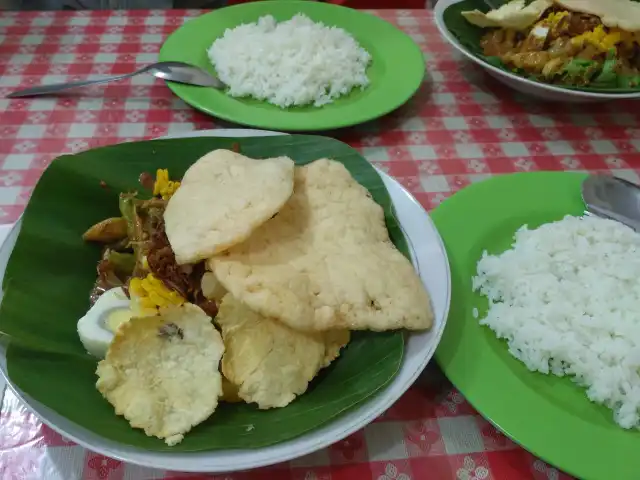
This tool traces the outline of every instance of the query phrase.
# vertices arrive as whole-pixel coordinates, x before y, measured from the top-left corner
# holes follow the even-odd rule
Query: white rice
[[[259,100],[265,100],[282,108],[312,104],[317,107],[333,102],[337,98],[348,93],[355,87],[363,89],[370,83],[365,71],[371,60],[370,54],[359,45],[354,38],[341,28],[325,26],[321,23],[316,23],[299,13],[290,20],[279,23],[270,15],[262,17],[255,23],[243,24],[233,29],[227,29],[222,37],[215,40],[208,51],[208,55],[220,78],[228,87],[228,94],[235,97],[251,96]]]
[[[473,288],[488,297],[490,306],[487,316],[479,322],[488,326],[500,337],[507,340],[510,353],[525,364],[532,371],[572,376],[574,381],[587,388],[586,394],[591,401],[606,405],[614,411],[614,419],[623,428],[639,427],[640,384],[640,235],[620,223],[595,217],[582,218],[567,216],[562,220],[530,230],[525,225],[516,232],[513,248],[499,255],[489,255],[485,252],[477,266],[477,276],[473,280]]]

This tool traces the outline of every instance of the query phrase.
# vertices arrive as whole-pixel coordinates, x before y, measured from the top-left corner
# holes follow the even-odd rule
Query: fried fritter
[[[248,403],[256,403],[260,409],[284,407],[293,401],[295,397],[305,392],[310,382],[322,368],[326,366],[339,355],[340,350],[349,340],[349,332],[345,331],[333,334],[330,339],[323,333],[305,333],[294,330],[276,320],[264,317],[253,311],[227,293],[222,301],[215,321],[220,326],[225,346],[225,353],[222,360],[222,370],[225,377],[238,388],[238,396]]]
[[[159,315],[132,319],[120,327],[103,360],[98,364],[96,388],[114,407],[117,415],[123,415],[133,427],[143,429],[147,435],[162,438],[169,446],[179,443],[191,428],[207,419],[215,410],[222,392],[221,375],[219,371],[219,363],[224,351],[224,346],[220,335],[213,325],[209,316],[196,305],[186,304],[179,307],[169,307]]]

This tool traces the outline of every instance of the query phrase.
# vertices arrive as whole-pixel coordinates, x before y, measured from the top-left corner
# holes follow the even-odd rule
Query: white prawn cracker
[[[468,11],[461,12],[461,15],[471,24],[484,28],[508,28],[518,30],[523,30],[533,25],[554,2],[551,0],[536,0],[526,5],[524,0],[512,0],[496,9],[488,12],[486,14],[478,10]]]
[[[289,157],[254,159],[228,150],[215,150],[202,157],[187,170],[178,189],[168,202],[164,215],[166,233],[178,265],[196,263],[247,239],[253,231],[279,211],[292,194],[294,163]]]
[[[187,304],[162,311],[160,315],[133,319],[120,327],[104,359],[98,365],[96,373],[99,377],[96,386],[102,395],[114,406],[116,414],[124,416],[134,428],[143,429],[148,436],[154,436],[164,440],[170,446],[177,444],[196,425],[207,419],[214,411],[222,394],[222,382],[219,366],[224,350],[222,339],[208,315],[195,305]]]
[[[640,4],[634,1],[628,0],[555,0],[555,3],[569,10],[597,16],[601,20],[603,25],[610,28],[618,28],[630,32],[636,32],[640,30]]]
[[[391,242],[385,223],[384,212],[365,188],[356,181],[342,163],[327,159],[320,159],[295,169],[294,193],[278,214],[259,228],[244,242],[209,260],[208,265],[224,288],[251,309],[266,317],[275,318],[294,329],[307,332],[345,329],[382,331],[404,328],[414,330],[429,329],[433,322],[433,312],[429,296],[411,263]]]

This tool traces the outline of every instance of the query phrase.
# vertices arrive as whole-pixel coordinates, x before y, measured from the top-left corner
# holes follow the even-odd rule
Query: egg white
[[[118,326],[122,323],[129,320],[133,314],[130,308],[131,302],[121,287],[117,287],[109,290],[103,293],[92,307],[88,311],[77,323],[77,329],[80,340],[88,353],[99,358],[104,358],[107,350],[113,339]]]
[[[539,39],[546,39],[550,30],[549,27],[544,26],[540,25],[536,25],[533,29],[532,28],[531,35]]]

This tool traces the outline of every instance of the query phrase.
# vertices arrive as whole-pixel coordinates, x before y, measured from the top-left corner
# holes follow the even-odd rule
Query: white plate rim
[[[635,99],[640,98],[640,92],[624,93],[615,94],[609,93],[588,92],[576,90],[571,90],[559,87],[549,84],[539,83],[500,69],[485,62],[471,53],[463,46],[462,46],[445,25],[443,16],[446,9],[451,6],[460,3],[465,0],[439,0],[436,4],[434,10],[434,19],[437,27],[440,33],[453,47],[467,58],[487,70],[498,76],[502,76],[521,83],[533,89],[537,88],[543,90],[550,92],[563,94],[569,96],[605,100],[610,100]]]
[[[407,202],[416,213],[420,210],[423,222],[412,222],[403,227],[407,240],[411,243],[411,233],[416,227],[425,226],[432,234],[431,242],[412,243],[414,252],[420,250],[425,256],[439,256],[440,266],[429,262],[429,273],[439,269],[444,275],[446,282],[440,276],[438,282],[443,290],[441,298],[436,298],[431,291],[435,314],[434,328],[430,331],[409,334],[402,365],[394,379],[378,393],[357,407],[322,426],[291,440],[267,447],[256,449],[207,451],[203,452],[152,452],[107,440],[71,422],[47,407],[32,399],[13,385],[6,372],[6,360],[4,347],[0,344],[0,370],[8,385],[23,403],[50,428],[81,446],[98,453],[125,462],[151,468],[192,472],[217,473],[239,471],[268,466],[292,460],[324,448],[363,428],[382,414],[396,402],[415,381],[430,361],[442,336],[448,316],[451,290],[451,281],[449,264],[444,244],[428,214],[419,203],[400,183],[377,168],[393,200]],[[247,129],[219,129],[194,131],[164,136],[156,139],[204,137],[224,137],[233,138],[282,135],[285,133]],[[4,277],[4,270],[19,231],[21,219],[16,223],[0,248],[0,278]],[[407,343],[413,338],[432,337],[421,350],[419,358],[411,359],[411,365],[407,367]],[[405,214],[403,210],[395,209],[399,224]],[[421,255],[417,255],[416,261],[421,262]],[[393,199],[395,193],[401,197]],[[422,274],[423,282],[428,282]]]

